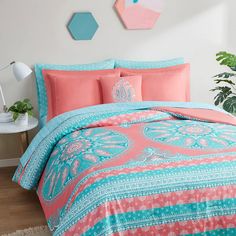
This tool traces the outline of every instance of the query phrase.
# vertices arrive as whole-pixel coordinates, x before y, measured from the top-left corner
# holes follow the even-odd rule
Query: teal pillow
[[[46,89],[42,72],[42,70],[46,69],[49,70],[57,70],[76,71],[80,71],[91,70],[91,71],[95,70],[114,69],[114,60],[105,60],[105,61],[97,63],[88,64],[72,65],[61,65],[41,64],[37,64],[35,65],[35,69],[36,81],[38,98],[39,114],[40,119],[39,117],[40,125],[41,127],[45,125],[46,124],[48,107],[47,100],[47,96]]]
[[[121,68],[138,69],[145,69],[164,68],[168,67],[173,66],[184,64],[184,58],[176,58],[174,59],[158,61],[138,61],[120,60],[115,60],[115,68]]]

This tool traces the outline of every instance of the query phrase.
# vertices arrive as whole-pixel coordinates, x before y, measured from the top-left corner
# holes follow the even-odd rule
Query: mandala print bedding
[[[115,235],[236,235],[236,118],[214,107],[210,107],[202,104],[143,102],[144,103],[102,105],[70,112],[53,119],[38,134],[22,158],[13,179],[26,189],[36,189],[51,231],[55,235]]]

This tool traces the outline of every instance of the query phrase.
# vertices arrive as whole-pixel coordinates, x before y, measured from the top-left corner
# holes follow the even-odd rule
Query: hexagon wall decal
[[[99,26],[96,20],[92,14],[93,13],[87,12],[76,12],[78,13],[74,13],[67,26],[68,30],[70,33],[73,39],[78,40],[91,40],[96,32]]]
[[[159,18],[162,7],[162,0],[116,0],[115,4],[114,6],[125,27],[128,29],[152,29]]]

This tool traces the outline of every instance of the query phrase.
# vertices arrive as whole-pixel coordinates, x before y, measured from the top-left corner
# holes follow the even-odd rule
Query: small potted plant
[[[220,64],[228,67],[230,71],[221,73],[215,76],[215,82],[217,86],[214,89],[210,90],[214,92],[216,91],[218,92],[214,99],[215,101],[215,105],[223,105],[223,109],[229,112],[229,113],[236,114],[236,55],[226,52],[219,52],[216,59]]]
[[[8,110],[10,112],[12,112],[12,116],[14,121],[19,125],[26,126],[28,125],[28,118],[33,115],[33,107],[29,99],[23,99],[25,100],[15,102]]]

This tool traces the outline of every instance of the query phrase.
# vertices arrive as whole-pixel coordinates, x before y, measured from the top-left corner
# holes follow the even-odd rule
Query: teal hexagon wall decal
[[[74,13],[67,26],[68,30],[70,33],[73,39],[78,40],[91,40],[96,32],[99,26],[96,20],[92,14],[93,13],[87,12],[76,12],[78,13]]]

